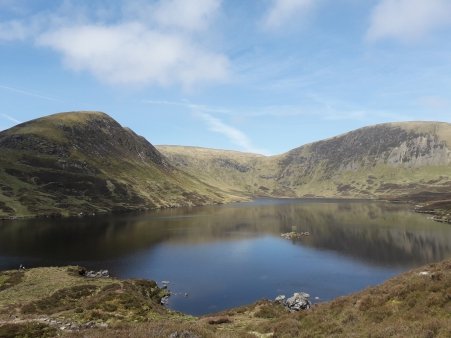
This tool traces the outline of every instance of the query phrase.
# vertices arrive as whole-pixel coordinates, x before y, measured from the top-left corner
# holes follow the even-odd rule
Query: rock
[[[163,297],[162,297],[160,301],[161,306],[162,305],[166,305],[167,304],[169,300],[169,296],[168,295]]]
[[[311,303],[308,298],[311,296],[307,293],[301,292],[298,293],[294,293],[292,297],[286,299],[284,303],[287,308],[292,311],[298,311],[302,309],[308,309],[311,307]]]
[[[430,273],[427,271],[422,271],[418,273],[420,274],[418,275],[423,276],[428,276]]]
[[[285,295],[280,295],[276,297],[275,300],[277,302],[281,302],[279,303],[285,302],[283,301],[287,298],[286,297]]]
[[[108,270],[104,270],[94,271],[90,270],[92,271],[85,272],[85,276],[89,278],[108,278],[109,276],[109,272]]]
[[[310,236],[310,233],[308,232],[299,232],[301,233],[293,232],[290,232],[286,233],[282,233],[281,236],[282,238],[294,240],[292,239],[300,239],[305,236]]]

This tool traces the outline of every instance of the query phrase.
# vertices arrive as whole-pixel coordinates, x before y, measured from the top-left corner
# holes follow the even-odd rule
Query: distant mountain
[[[403,198],[407,196],[436,195],[446,199],[446,193],[451,191],[451,124],[435,122],[406,122],[385,124],[363,128],[325,140],[302,146],[281,155],[267,157],[259,155],[199,148],[174,146],[156,146],[176,167],[198,176],[201,181],[228,191],[239,191],[254,196],[295,197],[338,197],[361,198]]]
[[[74,215],[127,210],[137,210],[153,208],[210,204],[233,200],[234,198],[202,183],[195,178],[175,168],[146,139],[123,127],[106,114],[98,112],[72,112],[52,115],[17,125],[11,129],[0,132],[0,217],[19,216],[62,215]]]

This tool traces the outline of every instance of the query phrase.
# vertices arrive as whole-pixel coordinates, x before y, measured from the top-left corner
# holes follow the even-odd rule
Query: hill
[[[447,260],[419,268],[395,277],[381,285],[325,303],[315,304],[312,309],[291,313],[281,305],[267,300],[199,318],[173,312],[158,304],[168,290],[159,288],[155,282],[143,280],[120,280],[113,278],[91,278],[80,276],[78,267],[52,268],[39,268],[27,270],[0,272],[0,337],[48,337],[52,336],[83,337],[270,337],[449,337],[451,330],[451,301],[449,293],[451,286],[451,261]]]
[[[260,155],[190,147],[170,146],[156,146],[174,166],[195,175],[204,182],[228,191],[241,192],[253,196],[290,197],[318,197],[377,198],[436,203],[424,212],[434,212],[434,205],[444,206],[451,205],[451,124],[436,122],[403,122],[377,125],[363,128],[325,140],[305,145],[280,155],[267,157]]]
[[[175,168],[146,140],[118,123],[106,114],[98,112],[70,112],[52,115],[21,124],[0,133],[0,217],[56,215],[77,215],[129,210],[139,210],[155,208],[209,204],[229,201],[235,198],[202,183],[195,178]]]
[[[436,122],[411,122],[384,124],[363,128],[325,140],[308,144],[276,156],[266,156],[232,151],[180,146],[154,146],[131,130],[123,127],[106,114],[98,112],[72,112],[56,114],[20,124],[0,133],[0,217],[64,215],[65,216],[230,202],[257,197],[316,197],[377,198],[415,202],[421,212],[433,213],[437,219],[448,221],[451,217],[451,124]]]

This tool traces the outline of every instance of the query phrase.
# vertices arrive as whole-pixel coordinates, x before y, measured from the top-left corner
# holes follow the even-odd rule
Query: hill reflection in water
[[[277,236],[284,232],[294,231],[299,232],[308,231],[311,235],[293,243],[314,248],[331,250],[376,264],[407,264],[417,265],[446,258],[451,255],[451,227],[446,224],[439,224],[411,212],[404,206],[376,202],[321,200],[274,200],[270,199],[231,205],[160,210],[142,214],[138,214],[72,219],[37,219],[0,222],[0,256],[26,256],[72,260],[94,260],[118,257],[148,248],[161,242],[191,244],[238,240],[266,235]]]
[[[0,269],[15,268],[20,264],[32,266],[78,264],[93,268],[107,268],[120,277],[170,278],[175,285],[194,294],[189,300],[173,298],[171,306],[178,310],[198,314],[238,305],[277,293],[304,288],[330,298],[379,282],[395,273],[430,262],[451,257],[451,226],[434,222],[421,215],[410,212],[406,206],[379,202],[323,200],[279,200],[265,199],[246,203],[204,207],[161,210],[140,214],[71,219],[41,219],[0,222]],[[298,241],[283,240],[279,234],[292,231],[301,232],[308,231],[311,235]]]

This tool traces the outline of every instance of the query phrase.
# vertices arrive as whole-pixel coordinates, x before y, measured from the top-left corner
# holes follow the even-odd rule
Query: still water
[[[199,315],[253,302],[259,299],[301,291],[309,293],[321,301],[350,293],[381,282],[396,274],[417,266],[451,257],[451,225],[433,222],[422,215],[412,213],[407,206],[363,201],[261,199],[254,202],[205,207],[162,210],[141,214],[73,219],[0,221],[0,270],[15,268],[22,264],[28,267],[76,264],[92,269],[108,269],[113,276],[124,278],[145,278],[169,282],[173,294],[168,307],[182,312]],[[281,233],[292,231],[301,232],[308,231],[311,235],[295,241],[280,238]]]

